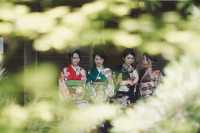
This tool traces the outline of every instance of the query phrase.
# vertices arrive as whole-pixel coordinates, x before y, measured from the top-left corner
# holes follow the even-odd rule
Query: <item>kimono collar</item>
[[[95,68],[99,71],[97,72],[102,72],[104,68],[103,66],[99,67],[97,67]]]
[[[81,71],[81,67],[80,66],[76,66],[70,65],[71,69],[72,67],[76,73],[76,75],[79,75]]]
[[[131,65],[129,65],[125,63],[122,65],[122,71],[131,72],[135,71],[134,70],[134,67]]]

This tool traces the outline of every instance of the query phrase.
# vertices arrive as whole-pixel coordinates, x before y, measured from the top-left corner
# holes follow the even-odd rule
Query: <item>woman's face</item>
[[[71,58],[71,61],[72,65],[77,66],[79,64],[80,60],[79,54],[75,53],[74,53]]]
[[[104,61],[104,59],[98,55],[96,55],[94,59],[94,61],[96,65],[96,67],[101,67],[103,65]]]
[[[126,55],[126,57],[124,58],[124,62],[129,65],[133,64],[135,60],[134,56],[131,54],[130,54]]]
[[[147,68],[151,66],[151,61],[148,57],[144,56],[143,57],[142,64],[143,68]]]

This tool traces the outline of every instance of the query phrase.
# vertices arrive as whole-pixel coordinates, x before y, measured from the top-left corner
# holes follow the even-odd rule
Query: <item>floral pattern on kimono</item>
[[[89,71],[88,72],[87,79],[87,83],[94,87],[95,90],[93,90],[93,95],[97,96],[98,95],[101,93],[104,93],[104,99],[108,99],[106,98],[110,97],[114,95],[114,83],[113,85],[112,81],[109,81],[109,77],[112,76],[112,73],[110,69],[109,68],[105,68],[99,69],[95,67],[94,67]],[[97,88],[104,89],[104,92],[99,92],[101,91],[95,89],[99,89]]]
[[[119,87],[117,93],[115,97],[116,97],[118,102],[123,105],[126,106],[131,103],[135,101],[136,99],[136,90],[137,92],[136,84],[132,86],[130,85],[119,85]],[[125,64],[124,64],[118,68],[118,77],[121,73],[122,79],[123,80],[134,80],[138,74],[137,70],[132,66],[129,66]]]
[[[139,86],[140,94],[143,97],[147,97],[153,95],[153,93],[155,89],[158,85],[160,82],[161,74],[159,70],[154,70],[154,71],[147,69],[143,75],[140,80]]]
[[[83,83],[85,82],[86,78],[85,70],[79,66],[73,67],[75,66],[70,65],[66,67],[65,67],[61,73],[61,76],[59,80],[59,87],[62,94],[65,99],[72,98],[72,97],[75,98],[81,97],[83,94],[84,93],[83,86],[74,86],[74,87],[66,85],[69,84],[66,82],[70,82],[73,81],[71,82],[83,81]]]

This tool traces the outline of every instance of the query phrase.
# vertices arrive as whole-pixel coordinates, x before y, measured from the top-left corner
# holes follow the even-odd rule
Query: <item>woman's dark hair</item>
[[[80,51],[79,50],[76,50],[72,51],[69,55],[70,60],[71,59],[75,53],[79,55],[79,59],[80,57]]]
[[[106,55],[102,52],[96,52],[93,54],[93,58],[95,58],[95,56],[99,56],[103,59],[105,60],[106,59]]]
[[[134,56],[135,59],[136,57],[136,55],[133,49],[129,48],[128,48],[124,50],[122,56],[123,60],[128,54],[129,56],[129,54]]]
[[[148,55],[150,54],[145,53],[144,52],[143,56],[147,56],[145,57],[149,59],[152,60],[152,56]]]

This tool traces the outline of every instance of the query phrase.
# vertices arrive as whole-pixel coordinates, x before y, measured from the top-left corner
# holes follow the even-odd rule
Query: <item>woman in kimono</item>
[[[108,97],[110,97],[114,95],[114,86],[112,78],[112,72],[110,68],[105,68],[104,65],[105,56],[101,53],[95,53],[93,57],[94,57],[94,65],[88,72],[87,79],[87,83],[90,84],[94,84],[92,85],[99,83],[106,84],[105,90],[106,88],[105,92]]]
[[[61,73],[61,75],[59,79],[59,88],[62,95],[62,96],[66,97],[72,95],[73,95],[69,90],[69,86],[66,85],[66,81],[71,80],[80,81],[84,81],[82,82],[86,81],[86,75],[85,70],[81,67],[79,66],[80,60],[80,52],[77,50],[73,51],[69,56],[69,58],[71,62],[68,66],[64,67]],[[81,90],[79,89],[77,89],[75,93],[77,94],[81,93]]]
[[[118,67],[116,73],[117,71],[117,78],[119,79],[120,76],[119,87],[117,93],[115,97],[121,104],[126,106],[127,105],[136,101],[137,95],[136,97],[137,92],[137,88],[136,88],[139,78],[138,73],[136,69],[136,56],[132,49],[125,49],[125,52],[124,50],[122,58],[123,60],[123,64]]]
[[[139,72],[140,74],[140,78],[139,85],[140,95],[143,97],[148,97],[152,95],[153,95],[153,93],[155,89],[158,85],[160,82],[161,75],[160,70],[153,70],[152,66],[152,62],[150,58],[146,55],[144,55],[141,64],[142,62],[141,68]]]

